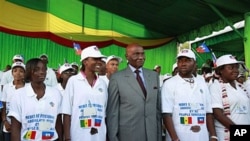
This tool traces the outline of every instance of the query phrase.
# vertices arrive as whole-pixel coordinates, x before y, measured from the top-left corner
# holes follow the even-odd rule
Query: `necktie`
[[[147,93],[144,85],[141,77],[139,73],[140,73],[140,70],[135,70],[136,76],[136,80],[137,78],[138,83],[140,86],[143,92],[145,97],[146,97]]]

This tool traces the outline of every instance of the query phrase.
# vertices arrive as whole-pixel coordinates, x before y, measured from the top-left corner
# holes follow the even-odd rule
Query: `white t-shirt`
[[[12,69],[9,70],[3,73],[1,80],[1,83],[0,84],[3,85],[7,84],[13,81],[14,79],[12,75]]]
[[[16,86],[12,84],[14,83],[12,82],[9,83],[4,85],[3,88],[2,96],[1,101],[6,102],[6,115],[9,113],[10,105],[11,100],[14,95],[16,90],[18,90],[14,87]],[[9,117],[6,117],[6,119],[10,124],[11,122],[11,121]],[[4,125],[3,127],[3,131],[7,133],[8,132],[5,127]]]
[[[105,121],[106,113],[107,100],[108,96],[107,90],[107,86],[103,80],[98,77],[93,87],[90,86],[86,78],[80,73],[69,78],[65,91],[63,98],[62,107],[62,113],[65,114],[71,115],[71,127],[70,132],[71,136],[71,140],[76,141],[82,141],[83,139],[86,141],[106,141],[106,125]],[[98,130],[98,134],[91,135],[90,132],[91,128],[94,128]]]
[[[250,79],[247,79],[244,84],[245,88],[250,96]]]
[[[62,96],[64,95],[65,89],[64,90],[61,84],[61,83],[59,83],[54,87],[59,90]]]
[[[52,87],[56,86],[58,82],[57,79],[56,75],[53,69],[48,67],[47,70],[47,74],[44,82],[47,86],[51,86]]]
[[[237,81],[236,84],[236,89],[232,87],[229,83],[224,83],[226,90],[228,98],[228,102],[230,106],[230,114],[231,112],[230,119],[236,124],[250,124],[250,100],[247,96],[243,89],[238,86]],[[211,94],[212,100],[212,108],[218,108],[223,109],[222,94],[222,90],[221,85],[218,80],[215,80],[214,83],[211,84],[209,88]],[[218,140],[224,140],[224,127],[219,121],[215,120],[215,126],[218,138],[220,139]]]
[[[159,78],[159,83],[160,87],[162,87],[164,78],[164,75],[161,75],[160,73]]]
[[[209,137],[206,124],[206,113],[212,113],[211,103],[211,99],[209,91],[207,86],[205,82],[198,79],[194,77],[194,83],[192,84],[186,81],[177,74],[163,84],[162,89],[162,113],[172,113],[173,117],[172,116],[174,127],[178,136],[181,141],[208,141]],[[200,126],[201,130],[195,133],[190,130],[191,126],[195,125]],[[167,131],[166,138],[167,140],[171,140],[171,139]]]
[[[4,72],[2,71],[0,71],[0,83],[1,81],[1,80],[3,76]]]
[[[43,97],[38,100],[35,93],[32,88],[30,83],[26,83],[25,87],[16,90],[15,95],[12,99],[11,101],[10,110],[8,116],[12,116],[16,118],[16,120],[20,122],[22,124],[21,133],[21,141],[34,140],[38,141],[45,140],[54,140],[58,138],[58,135],[55,128],[57,116],[60,113],[61,99],[62,98],[60,93],[57,89],[47,86],[46,87],[45,93]]]
[[[1,85],[1,80],[3,76],[4,72],[2,71],[0,71],[0,87]],[[2,88],[0,88],[0,100],[2,96]],[[0,104],[0,108],[1,110],[1,106]],[[1,100],[0,103],[1,105]]]
[[[109,80],[107,76],[108,75],[102,75],[104,76],[99,76],[99,78],[103,79],[105,82],[108,87],[109,81]]]

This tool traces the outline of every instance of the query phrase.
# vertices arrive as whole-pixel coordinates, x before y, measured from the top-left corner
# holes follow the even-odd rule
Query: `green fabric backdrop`
[[[25,57],[25,62],[31,58],[35,57],[39,57],[40,54],[46,53],[49,58],[49,66],[53,68],[58,68],[59,64],[63,64],[65,59],[69,62],[76,62],[80,64],[80,56],[76,56],[74,49],[57,44],[47,39],[35,38],[26,37],[8,34],[6,33],[0,32],[0,48],[1,54],[0,58],[1,60],[0,67],[2,71],[7,64],[12,64],[12,57],[16,54],[21,54]],[[175,59],[177,52],[176,41],[172,41],[172,42],[164,46],[158,48],[150,49],[145,50],[146,56],[146,61],[144,65],[147,68],[152,69],[156,64],[162,66],[162,74],[171,73],[172,69],[172,66],[176,60]],[[119,56],[123,58],[123,62],[120,64],[119,69],[126,68],[125,52],[125,48],[115,45],[111,45],[100,49],[104,55],[108,56],[109,55],[115,55]]]

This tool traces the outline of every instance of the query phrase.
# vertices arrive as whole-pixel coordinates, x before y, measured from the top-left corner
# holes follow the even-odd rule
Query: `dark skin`
[[[63,89],[65,89],[68,79],[73,75],[75,75],[75,72],[74,71],[76,70],[72,69],[68,69],[70,70],[63,71],[60,77],[61,79],[62,77],[61,87],[62,85]]]
[[[44,83],[44,81],[46,77],[47,66],[41,61],[40,63],[39,61],[35,69],[33,70],[32,71],[30,75],[31,75],[31,79],[30,82],[32,87],[34,91],[37,95],[37,98],[38,100],[44,96],[46,87]],[[13,127],[12,129],[11,136],[11,140],[14,141],[20,141],[21,135],[21,131],[22,123],[21,123],[13,117],[11,117],[11,127]],[[58,134],[58,140],[61,141],[63,140],[62,135],[62,125],[61,118],[62,120],[60,113],[57,117],[56,123],[56,127],[55,127]]]
[[[138,69],[142,67],[145,61],[145,56],[143,47],[137,44],[131,44],[127,46],[126,51],[126,56],[125,54],[127,61],[128,59],[128,63],[135,68]]]
[[[106,65],[106,75],[109,79],[111,75],[112,74],[114,73],[117,72],[119,64],[119,61],[117,59],[113,59],[109,61]]]
[[[83,65],[84,65],[84,69],[80,70],[86,75],[86,79],[88,80],[89,85],[93,87],[94,85],[94,81],[96,81],[97,77],[96,78],[96,73],[100,67],[101,65],[101,58],[93,58],[89,57],[82,61]],[[71,115],[64,114],[63,121],[64,138],[65,141],[68,140],[70,140],[70,135],[71,119]]]
[[[219,72],[220,76],[224,83],[229,83],[232,87],[236,88],[235,80],[236,80],[239,74],[239,64],[228,64],[230,65],[225,65],[219,68]],[[224,114],[223,109],[217,108],[213,108],[214,117],[223,125],[228,129],[230,129],[230,125],[235,125],[235,123],[229,118],[225,115]]]
[[[100,75],[105,75],[106,73],[106,63],[103,61],[98,62],[100,63],[100,68],[99,66],[97,71],[99,76]]]
[[[24,68],[20,67],[14,67],[16,68],[12,68],[12,73],[13,79],[14,77],[13,84],[14,84],[16,89],[23,87],[24,87],[25,83],[24,82],[24,75],[25,71]],[[0,114],[2,114],[3,123],[7,131],[11,131],[11,124],[5,119],[7,119],[6,114],[6,102],[3,102],[3,107],[2,111],[4,111]]]
[[[191,78],[193,77],[193,73],[195,66],[196,68],[196,63],[194,59],[185,57],[179,57],[177,61],[178,71],[179,75],[183,78]],[[163,121],[165,126],[168,131],[169,134],[172,139],[172,141],[179,141],[179,140],[178,136],[174,127],[174,125],[172,117],[172,113],[165,113],[163,116]],[[207,126],[209,133],[210,136],[216,136],[216,132],[215,132],[213,116],[211,113],[207,113],[206,116],[206,120]],[[200,126],[193,126],[189,129],[192,130],[194,132],[199,132],[200,130]],[[210,139],[210,141],[216,141],[216,139]]]
[[[178,70],[179,74],[182,78],[192,78],[193,76],[193,71],[196,66],[196,62],[193,59],[185,57],[179,57],[177,63]]]

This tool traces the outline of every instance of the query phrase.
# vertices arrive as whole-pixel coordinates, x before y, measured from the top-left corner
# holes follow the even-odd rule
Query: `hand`
[[[200,126],[196,125],[195,126],[191,126],[190,130],[192,130],[194,132],[199,132],[200,130]]]

